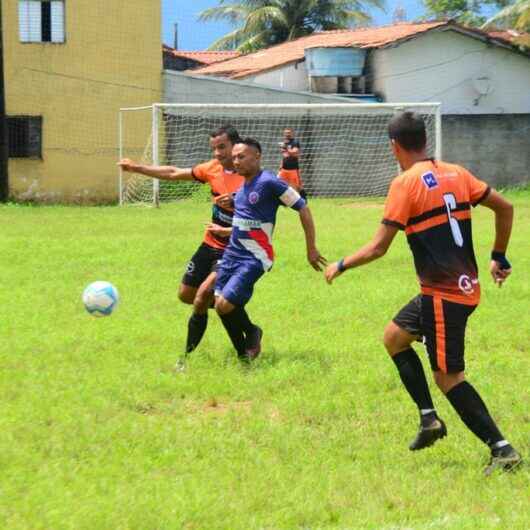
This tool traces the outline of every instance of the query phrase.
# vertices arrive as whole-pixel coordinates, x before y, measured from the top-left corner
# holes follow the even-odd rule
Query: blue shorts
[[[254,285],[264,273],[263,267],[260,262],[246,261],[234,261],[223,259],[219,263],[215,288],[215,293],[217,296],[221,295],[232,304],[238,306],[245,306],[252,296]]]

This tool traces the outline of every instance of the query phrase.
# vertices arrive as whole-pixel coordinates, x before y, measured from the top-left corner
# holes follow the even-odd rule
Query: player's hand
[[[327,283],[331,285],[334,279],[341,275],[342,273],[338,268],[338,262],[336,262],[328,265],[325,271],[325,278],[327,282]]]
[[[228,193],[218,195],[215,199],[216,204],[222,208],[229,208],[227,209],[233,208],[234,204],[233,197],[232,199],[232,194]]]
[[[500,288],[504,282],[512,272],[511,268],[507,269],[503,269],[498,261],[491,260],[490,265],[490,272],[492,276],[493,280]]]
[[[207,231],[218,237],[228,237],[231,235],[232,229],[231,227],[223,227],[219,225],[212,223],[207,223],[206,226]]]
[[[308,250],[307,254],[307,258],[312,267],[317,271],[321,271],[323,266],[327,265],[327,260],[321,255],[317,248],[313,248]]]
[[[136,164],[131,160],[127,158],[125,158],[116,164],[121,167],[121,169],[127,172],[134,172],[136,167]]]

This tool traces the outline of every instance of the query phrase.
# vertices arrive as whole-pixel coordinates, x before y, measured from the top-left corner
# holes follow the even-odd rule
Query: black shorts
[[[465,348],[465,332],[468,319],[477,306],[454,303],[436,296],[418,295],[402,308],[392,321],[399,327],[413,335],[422,336],[428,353],[432,370],[447,373],[455,373],[465,370],[464,352]]]
[[[224,251],[210,246],[205,243],[202,243],[193,256],[187,266],[186,271],[182,279],[183,284],[191,287],[198,288],[204,281],[208,277],[210,273],[216,270],[217,264],[222,257]]]

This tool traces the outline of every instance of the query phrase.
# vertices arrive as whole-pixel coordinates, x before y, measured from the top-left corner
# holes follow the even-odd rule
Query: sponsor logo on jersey
[[[432,172],[428,172],[428,173],[423,174],[421,178],[428,189],[432,189],[437,187],[438,183],[433,173]]]
[[[478,284],[478,280],[470,278],[468,275],[461,275],[458,281],[458,285],[461,291],[465,293],[466,295],[470,295],[474,293],[475,289],[474,290],[474,285]]]

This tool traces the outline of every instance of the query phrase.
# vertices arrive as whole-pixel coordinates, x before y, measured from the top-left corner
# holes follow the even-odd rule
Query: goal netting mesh
[[[386,194],[390,181],[399,172],[390,147],[387,129],[390,118],[397,112],[408,110],[416,112],[423,116],[427,129],[429,156],[440,158],[441,136],[438,104],[382,104],[360,105],[345,104],[227,105],[193,105],[159,104],[138,109],[124,109],[120,111],[121,133],[120,148],[121,156],[148,164],[165,165],[188,168],[211,158],[209,143],[210,132],[227,123],[235,126],[242,137],[254,137],[263,147],[263,167],[278,172],[282,157],[280,146],[285,127],[292,128],[301,145],[300,170],[304,188],[309,196],[318,197],[381,196]],[[208,197],[208,191],[198,183],[157,181],[140,175],[121,174],[122,204],[167,202],[190,198],[202,199]]]

